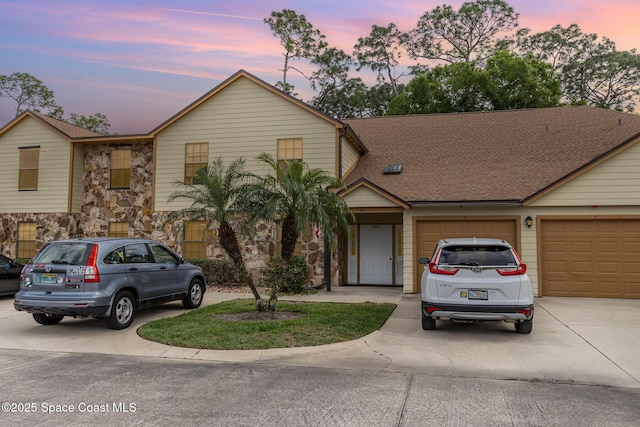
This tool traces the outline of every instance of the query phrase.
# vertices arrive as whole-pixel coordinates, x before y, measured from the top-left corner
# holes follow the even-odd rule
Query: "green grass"
[[[192,348],[225,350],[238,349],[259,349],[312,346],[346,341],[364,336],[380,328],[395,308],[395,304],[355,303],[338,303],[278,302],[277,311],[289,311],[302,313],[301,317],[285,320],[222,320],[213,316],[236,313],[255,311],[255,300],[242,299],[224,302],[204,307],[184,313],[178,316],[149,322],[141,327],[138,332],[143,338],[169,345]]]

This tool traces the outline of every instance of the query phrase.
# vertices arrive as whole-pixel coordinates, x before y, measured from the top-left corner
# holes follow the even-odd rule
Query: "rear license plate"
[[[52,273],[44,273],[41,275],[36,275],[35,280],[37,283],[46,284],[53,284],[60,283],[62,282],[58,280],[58,274]]]
[[[468,293],[468,299],[471,300],[488,300],[488,291],[486,290],[469,290]]]

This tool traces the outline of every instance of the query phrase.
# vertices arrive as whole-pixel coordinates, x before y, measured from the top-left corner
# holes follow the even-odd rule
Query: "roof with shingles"
[[[409,203],[520,203],[612,152],[640,140],[640,116],[626,113],[584,106],[565,106],[552,108],[466,113],[395,116],[344,120],[368,147],[370,151],[361,157],[357,165],[345,179],[347,186],[365,179]],[[400,163],[404,168],[399,175],[383,175],[384,167]]]
[[[56,119],[38,112],[30,111],[28,112],[48,124],[72,139],[76,138],[80,138],[100,136],[105,136],[101,134],[93,131],[91,131],[86,129],[64,121]]]

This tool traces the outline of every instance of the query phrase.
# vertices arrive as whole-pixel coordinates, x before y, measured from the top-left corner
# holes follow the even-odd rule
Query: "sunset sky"
[[[146,133],[237,71],[241,68],[274,85],[281,78],[282,48],[263,20],[275,10],[291,9],[302,15],[326,36],[326,42],[351,54],[359,37],[368,36],[372,25],[387,26],[391,21],[403,32],[413,29],[421,15],[442,4],[450,4],[457,10],[464,1],[452,0],[389,1],[375,0],[237,0],[233,1],[161,0],[0,0],[0,75],[24,72],[34,75],[55,93],[55,101],[69,114],[105,114],[111,125],[111,132],[121,134]],[[557,24],[566,27],[573,23],[578,24],[583,32],[607,37],[616,43],[618,50],[640,49],[640,0],[509,0],[509,4],[520,14],[519,24],[536,32],[547,30]],[[0,97],[0,128],[13,118],[16,107],[8,100]],[[313,95],[304,82],[295,80],[296,90],[306,102]]]

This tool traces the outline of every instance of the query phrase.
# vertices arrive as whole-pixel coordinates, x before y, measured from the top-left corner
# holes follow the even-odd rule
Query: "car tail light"
[[[440,311],[441,309],[437,307],[428,307],[427,310],[428,313],[433,313],[435,311]]]
[[[85,272],[84,279],[85,283],[100,282],[99,272],[97,267],[97,263],[98,245],[94,244],[89,255]]]
[[[449,275],[455,275],[459,270],[459,268],[447,267],[439,266],[435,263],[430,263],[429,266],[429,271],[434,274]]]
[[[26,268],[27,266],[32,264],[32,260],[49,244],[45,244],[43,247],[35,251],[35,252],[32,256],[24,265],[21,271],[20,276],[20,281],[23,281],[24,279],[24,275],[26,271]]]
[[[523,314],[528,317],[531,315],[531,310],[527,309],[522,309],[517,311],[518,313]]]
[[[497,272],[502,276],[509,276],[522,275],[526,273],[526,264],[520,264],[514,269],[510,270],[506,270],[496,269]]]
[[[509,276],[522,275],[526,273],[526,264],[521,263],[521,261],[517,253],[512,249],[511,251],[517,263],[517,268],[513,269],[505,270],[496,269],[497,272],[502,276]]]

